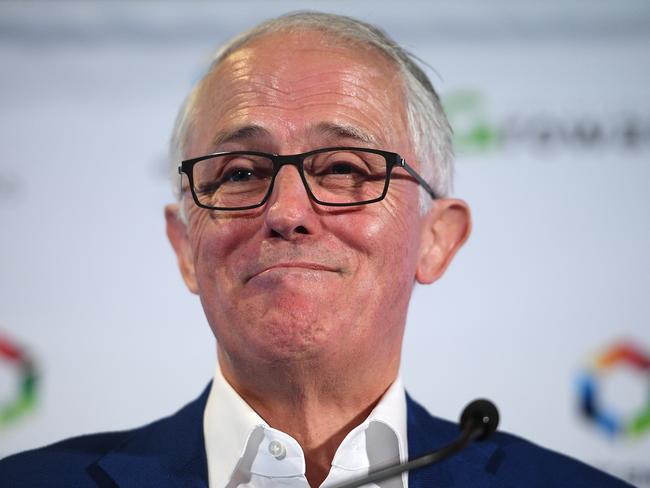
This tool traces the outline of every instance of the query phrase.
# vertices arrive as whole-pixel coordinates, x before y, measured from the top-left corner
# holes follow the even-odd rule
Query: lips
[[[338,272],[338,269],[321,263],[309,262],[299,261],[301,262],[287,262],[275,263],[271,265],[262,266],[247,277],[246,282],[257,276],[273,270],[293,270],[291,269],[300,270],[307,270],[331,272]]]

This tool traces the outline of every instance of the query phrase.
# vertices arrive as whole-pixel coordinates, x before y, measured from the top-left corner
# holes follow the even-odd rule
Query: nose
[[[303,235],[315,233],[318,227],[318,216],[301,178],[297,168],[290,165],[285,165],[280,169],[275,178],[273,190],[266,207],[265,214],[265,224],[271,236],[280,237],[286,240],[293,240]]]

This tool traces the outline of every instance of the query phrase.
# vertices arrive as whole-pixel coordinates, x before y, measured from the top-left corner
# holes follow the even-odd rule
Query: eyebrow
[[[377,146],[377,139],[372,135],[362,130],[355,126],[350,125],[346,125],[328,122],[321,122],[315,126],[310,131],[316,132],[322,135],[336,139],[342,139],[340,138],[350,139],[373,146]]]
[[[271,135],[269,131],[261,126],[253,124],[243,126],[231,131],[221,131],[217,133],[213,139],[210,148],[215,151],[220,146],[227,143],[239,142],[246,141],[257,138],[270,138]]]
[[[321,122],[309,129],[307,133],[316,133],[320,136],[324,136],[333,139],[351,139],[372,146],[377,146],[377,138],[369,133],[362,130],[355,126],[341,124],[330,122]],[[265,128],[259,125],[254,124],[250,124],[228,131],[220,131],[214,137],[210,146],[211,151],[217,150],[222,145],[229,143],[250,141],[254,139],[272,139],[271,133]]]

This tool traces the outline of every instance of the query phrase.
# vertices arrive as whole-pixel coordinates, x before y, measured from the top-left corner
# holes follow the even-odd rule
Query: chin
[[[275,313],[273,318],[267,317],[258,323],[249,340],[250,351],[259,359],[270,362],[285,361],[300,361],[315,360],[328,354],[336,345],[341,343],[336,339],[340,336],[331,321],[323,321],[323,317],[311,315],[302,310],[295,313]]]

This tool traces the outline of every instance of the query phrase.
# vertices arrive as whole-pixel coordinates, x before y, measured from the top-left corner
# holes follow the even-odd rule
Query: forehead
[[[210,146],[224,133],[232,132],[251,125],[260,126],[296,150],[310,150],[316,141],[308,140],[315,134],[314,127],[333,126],[348,127],[366,135],[366,140],[374,140],[390,149],[398,150],[395,145],[404,143],[406,122],[400,77],[394,64],[375,48],[350,43],[319,32],[303,31],[279,32],[254,39],[229,55],[202,81],[195,105],[193,139],[190,144],[191,151],[197,153],[218,148]]]

